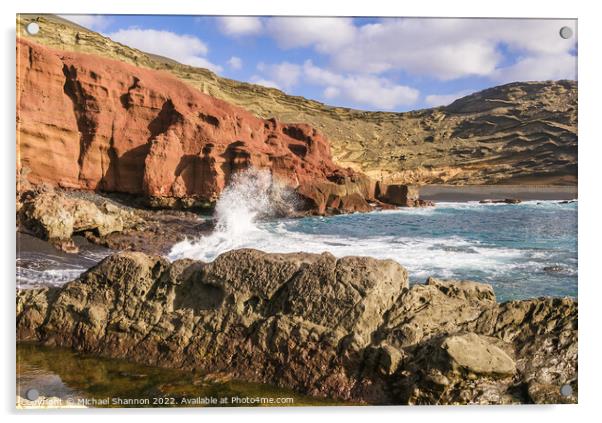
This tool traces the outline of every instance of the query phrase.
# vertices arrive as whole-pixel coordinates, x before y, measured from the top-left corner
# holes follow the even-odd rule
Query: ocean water
[[[110,254],[111,250],[100,246],[88,243],[82,237],[76,237],[75,242],[81,250],[78,254],[70,254],[59,251],[46,242],[27,234],[17,232],[16,283],[18,289],[35,288],[49,286],[58,286],[75,279],[81,274]]]
[[[448,279],[466,279],[492,284],[499,301],[546,296],[577,296],[577,202],[565,203],[558,201],[527,201],[517,205],[439,202],[434,208],[403,208],[369,213],[295,219],[274,219],[274,194],[291,202],[293,197],[275,188],[269,173],[255,171],[240,175],[222,194],[215,210],[216,227],[213,233],[184,241],[173,246],[168,259],[189,258],[210,261],[222,253],[236,248],[254,248],[269,252],[330,252],[336,256],[355,255],[394,259],[409,271],[410,283],[422,283],[430,276]],[[17,284],[21,288],[63,284],[75,278],[112,252],[107,249],[89,244],[82,244],[80,255],[61,254],[43,241],[21,234],[17,259]]]
[[[520,204],[491,204],[442,202],[431,208],[409,208],[358,214],[278,220],[261,219],[267,203],[265,190],[241,183],[229,187],[221,197],[216,210],[217,226],[213,234],[175,244],[169,255],[170,259],[190,258],[210,261],[223,252],[238,248],[254,248],[269,252],[330,252],[336,256],[355,255],[394,259],[409,271],[410,283],[422,283],[430,276],[442,278],[472,280],[492,284],[499,301],[546,296],[577,296],[577,202],[565,203],[558,201],[527,201]]]

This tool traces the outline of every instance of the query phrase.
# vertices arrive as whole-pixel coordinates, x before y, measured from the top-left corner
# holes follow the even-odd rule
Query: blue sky
[[[502,19],[373,18],[267,17],[226,17],[103,15],[64,15],[69,19],[127,45],[175,59],[182,63],[209,68],[221,76],[278,88],[290,94],[303,96],[332,105],[370,110],[404,111],[447,104],[459,97],[488,87],[514,81],[558,79],[576,79],[577,49],[576,20]],[[574,34],[569,40],[559,37],[559,29],[564,26],[572,27]]]

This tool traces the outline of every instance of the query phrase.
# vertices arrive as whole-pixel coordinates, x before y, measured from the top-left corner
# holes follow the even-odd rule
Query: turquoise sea
[[[210,235],[175,245],[170,255],[171,260],[186,257],[210,261],[221,253],[230,249],[248,247],[271,252],[330,252],[337,256],[358,255],[394,259],[409,270],[411,283],[422,283],[430,276],[451,279],[468,279],[492,284],[499,301],[544,296],[577,296],[577,202],[543,201],[527,201],[520,204],[439,203],[434,207],[414,209],[402,208],[396,210],[357,214],[255,222],[246,212],[230,206],[222,219],[227,222]]]

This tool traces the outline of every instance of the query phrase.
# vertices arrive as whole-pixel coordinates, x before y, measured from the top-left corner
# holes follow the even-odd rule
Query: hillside
[[[188,66],[125,46],[63,19],[49,15],[20,15],[17,24],[17,35],[53,48],[94,54],[147,68],[167,71],[204,93],[242,107],[261,118],[275,117],[284,122],[303,122],[320,129],[329,139],[335,162],[364,172],[375,179],[406,183],[492,184],[496,183],[573,185],[577,179],[577,84],[573,81],[559,81],[514,83],[488,89],[457,100],[449,106],[404,113],[370,112],[328,106],[316,101],[286,94],[278,90],[222,78],[207,70]],[[34,18],[39,22],[42,31],[34,37],[25,34],[24,26]]]

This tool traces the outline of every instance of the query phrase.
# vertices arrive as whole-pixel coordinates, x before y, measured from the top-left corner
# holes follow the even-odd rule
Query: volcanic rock
[[[57,248],[69,253],[78,253],[78,248],[72,236],[81,235],[91,242],[116,250],[129,250],[145,252],[151,254],[168,254],[175,243],[211,232],[214,226],[213,221],[188,211],[178,210],[150,210],[125,206],[123,202],[135,204],[137,202],[129,198],[123,199],[118,196],[105,196],[87,192],[53,189],[47,187],[23,192],[17,197],[19,206],[17,212],[18,231],[46,240]]]
[[[516,370],[516,366],[513,360],[504,351],[488,341],[485,337],[472,333],[451,336],[446,338],[440,347],[449,355],[451,367],[464,371],[477,374],[505,376],[512,375]]]
[[[375,196],[382,202],[399,206],[412,207],[434,206],[434,202],[427,200],[421,200],[419,197],[419,187],[411,185],[389,184],[380,181],[376,183]]]
[[[577,302],[571,299],[537,299],[496,304],[492,287],[474,282],[429,280],[427,284],[408,287],[407,272],[395,262],[362,257],[336,258],[329,254],[270,254],[248,249],[226,252],[209,264],[185,259],[170,263],[164,258],[137,253],[116,253],[63,287],[17,291],[17,340],[69,348],[106,357],[123,358],[144,364],[183,369],[194,369],[223,377],[274,384],[317,396],[379,404],[413,404],[575,402],[577,375]],[[565,384],[573,386],[575,395],[561,398],[560,387]]]
[[[576,80],[516,82],[490,88],[462,97],[447,106],[404,112],[369,111],[329,106],[317,101],[287,94],[280,90],[221,77],[206,69],[184,65],[168,58],[146,53],[116,42],[100,34],[53,15],[23,14],[18,17],[17,34],[28,38],[24,27],[34,19],[41,27],[34,41],[57,49],[82,52],[167,72],[203,92],[244,108],[257,116],[291,122],[306,122],[324,133],[330,141],[335,162],[363,172],[375,180],[386,179],[398,184],[440,184],[471,185],[488,184],[575,185],[577,181],[577,111],[578,89]]]
[[[53,190],[42,190],[41,192],[29,191],[24,193],[21,197],[19,212],[19,223],[40,238],[47,240],[59,248],[68,252],[77,252],[77,248],[73,243],[71,237],[75,234],[82,234],[89,231],[100,237],[104,237],[115,232],[120,232],[127,228],[135,226],[141,221],[132,211],[126,210],[108,202],[104,202],[100,206],[85,199],[69,197]]]
[[[503,204],[501,203],[508,204],[519,204],[523,201],[522,200],[513,198],[509,198],[505,199],[484,199],[479,201],[480,204]]]
[[[373,197],[367,178],[333,164],[328,140],[310,125],[281,123],[275,119],[260,119],[241,108],[209,96],[168,74],[92,55],[55,50],[23,39],[17,39],[17,101],[18,173],[26,167],[28,181],[36,185],[46,183],[58,187],[144,195],[151,205],[159,207],[209,207],[215,202],[233,174],[248,168],[269,169],[275,178],[301,193],[307,200],[306,205],[320,214],[331,208],[343,211],[365,211],[371,209],[366,200]]]

